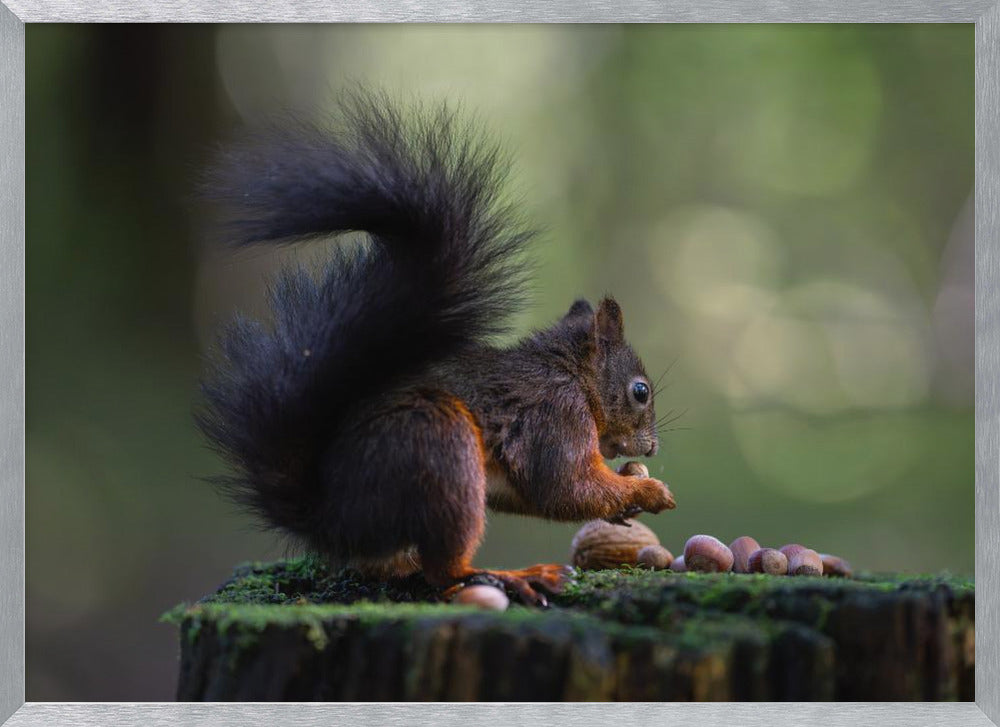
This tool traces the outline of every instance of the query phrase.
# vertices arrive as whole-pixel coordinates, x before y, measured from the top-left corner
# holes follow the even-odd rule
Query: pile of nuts
[[[656,534],[642,523],[632,520],[627,525],[613,524],[603,520],[595,520],[584,524],[572,539],[571,558],[573,566],[586,570],[603,570],[628,565],[655,570],[670,570],[676,572],[734,573],[806,576],[828,576],[851,577],[853,573],[850,563],[838,557],[819,553],[800,544],[789,544],[777,549],[763,547],[751,536],[740,536],[728,546],[713,536],[700,534],[687,539],[681,556],[675,558],[670,551],[661,545]],[[504,611],[510,602],[502,589],[486,585],[471,585],[458,591],[451,600],[456,604],[474,605],[486,610]]]
[[[656,535],[647,527],[633,520],[628,527],[598,520],[587,523],[576,533],[571,546],[573,565],[586,570],[613,568],[624,564],[659,570],[706,572],[762,573],[776,575],[817,576],[821,575],[851,577],[853,572],[849,563],[835,556],[819,553],[800,544],[789,544],[777,549],[763,547],[751,536],[740,536],[728,546],[713,536],[700,534],[687,539],[682,555],[676,558],[660,544]]]
[[[572,565],[587,570],[614,568],[624,563],[635,565],[639,562],[639,553],[643,552],[646,558],[652,557],[647,549],[651,548],[659,549],[658,556],[661,561],[666,559],[666,568],[674,558],[668,551],[660,546],[658,536],[644,524],[633,520],[629,526],[613,524],[603,520],[593,520],[583,525],[573,538],[571,545]]]

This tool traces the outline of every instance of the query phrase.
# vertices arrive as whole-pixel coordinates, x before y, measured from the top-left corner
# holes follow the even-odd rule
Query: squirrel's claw
[[[628,520],[635,517],[644,511],[640,506],[630,506],[620,513],[611,517],[605,519],[608,523],[631,527],[631,523]]]
[[[505,575],[499,579],[508,592],[512,592],[522,604],[530,606],[536,606],[540,608],[548,608],[548,601],[544,594],[538,592],[524,579],[514,576]]]
[[[501,588],[525,605],[547,608],[549,604],[546,594],[555,595],[561,591],[572,572],[569,567],[561,564],[542,564],[523,569],[512,571],[479,571],[466,580],[465,584],[482,583]],[[453,595],[461,586],[450,588],[446,593]]]

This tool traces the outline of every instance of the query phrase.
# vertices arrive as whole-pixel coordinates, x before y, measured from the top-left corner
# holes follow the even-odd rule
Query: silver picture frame
[[[621,0],[501,0],[477,4],[463,0],[394,3],[369,0],[335,4],[317,0],[251,1],[175,0],[2,0],[0,7],[0,723],[14,727],[98,725],[120,726],[281,724],[286,725],[373,724],[463,725],[488,722],[532,725],[625,722],[637,725],[692,723],[704,725],[938,725],[959,727],[1000,724],[1000,321],[1000,0]],[[976,316],[976,686],[974,703],[498,704],[467,704],[25,703],[25,217],[25,22],[390,22],[394,21],[451,22],[922,22],[975,24],[976,133]]]

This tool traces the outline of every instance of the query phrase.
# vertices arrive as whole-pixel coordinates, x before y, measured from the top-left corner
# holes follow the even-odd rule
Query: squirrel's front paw
[[[676,508],[676,504],[673,496],[666,484],[653,478],[645,478],[639,484],[639,496],[636,503],[642,510],[652,513],[658,513],[664,510]]]
[[[609,522],[625,524],[624,520],[644,511],[652,513],[657,513],[667,509],[674,509],[676,505],[674,498],[667,485],[658,480],[649,477],[648,469],[643,463],[636,461],[627,461],[618,469],[618,473],[625,476],[639,478],[638,489],[638,496],[634,504],[619,515],[609,519]]]

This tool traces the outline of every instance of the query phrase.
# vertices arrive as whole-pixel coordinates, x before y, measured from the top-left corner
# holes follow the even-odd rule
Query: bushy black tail
[[[499,195],[508,168],[497,147],[447,109],[405,111],[381,96],[357,93],[343,105],[339,126],[331,130],[296,121],[251,134],[225,151],[207,177],[206,194],[226,209],[225,227],[232,245],[262,242],[289,243],[347,231],[367,231],[374,244],[355,253],[338,250],[318,278],[300,270],[282,272],[269,294],[275,320],[271,326],[239,318],[223,333],[213,369],[203,386],[206,403],[197,420],[202,430],[236,470],[225,482],[238,500],[260,513],[270,525],[295,534],[316,502],[316,464],[330,434],[351,406],[468,345],[503,330],[508,315],[520,305],[526,273],[521,252],[530,235]]]

